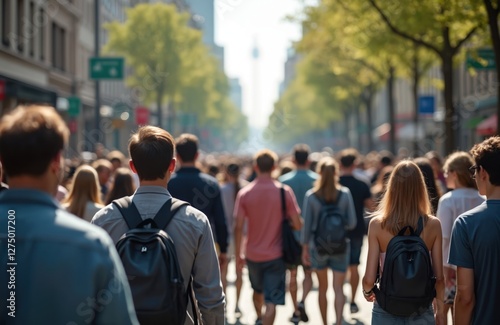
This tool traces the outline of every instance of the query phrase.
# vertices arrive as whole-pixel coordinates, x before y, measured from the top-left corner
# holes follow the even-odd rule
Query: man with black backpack
[[[218,260],[209,221],[203,213],[184,202],[173,198],[167,190],[167,184],[175,168],[176,161],[174,157],[174,140],[168,132],[157,127],[147,126],[141,128],[131,138],[129,143],[130,167],[139,176],[140,186],[129,199],[121,199],[107,206],[95,215],[91,222],[107,230],[116,245],[128,276],[140,324],[154,323],[158,324],[157,318],[161,318],[163,324],[195,324],[198,312],[186,308],[189,294],[193,288],[203,324],[224,324],[224,313],[225,299],[221,283]],[[189,314],[186,318],[186,309]]]

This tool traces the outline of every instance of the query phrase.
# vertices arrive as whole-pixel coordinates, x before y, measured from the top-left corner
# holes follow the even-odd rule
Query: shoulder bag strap
[[[127,196],[113,201],[113,203],[118,209],[122,215],[129,229],[133,229],[143,222],[143,220],[136,206],[132,201],[130,196]]]
[[[282,216],[284,221],[286,218],[286,206],[285,195],[285,191],[283,187],[280,187],[281,200]]]

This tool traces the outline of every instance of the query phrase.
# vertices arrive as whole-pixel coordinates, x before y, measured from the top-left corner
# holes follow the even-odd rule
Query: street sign
[[[69,97],[67,98],[68,104],[68,115],[71,117],[75,117],[79,115],[80,113],[81,102],[80,98],[76,97]]]
[[[118,80],[123,79],[124,75],[124,58],[120,57],[91,57],[89,60],[89,74],[91,79],[99,79],[97,80],[106,79],[112,79]]]
[[[434,96],[420,96],[418,100],[419,112],[419,114],[434,114],[435,108],[435,100]]]
[[[487,49],[479,49],[474,52],[468,52],[466,62],[468,68],[473,68],[479,70],[491,70],[496,69],[495,56],[493,49],[485,48]]]

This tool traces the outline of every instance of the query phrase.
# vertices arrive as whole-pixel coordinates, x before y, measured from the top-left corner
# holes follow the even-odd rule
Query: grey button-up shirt
[[[219,266],[210,224],[207,217],[200,211],[191,206],[182,206],[166,228],[166,232],[170,235],[174,242],[182,274],[187,289],[189,277],[193,275],[193,287],[200,311],[202,315],[203,325],[215,325],[224,324],[224,317],[225,299],[221,282]],[[153,218],[165,202],[172,197],[166,188],[157,186],[140,186],[131,197],[143,219]],[[92,223],[104,228],[116,244],[122,235],[130,229],[115,205],[110,204],[96,214],[92,220]],[[194,324],[191,317],[187,317],[186,325]]]

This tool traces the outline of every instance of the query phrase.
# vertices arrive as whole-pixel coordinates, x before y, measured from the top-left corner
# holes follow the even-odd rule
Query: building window
[[[24,48],[24,34],[23,25],[25,21],[24,16],[24,0],[17,0],[17,47],[18,51],[23,52]]]
[[[51,51],[52,49],[52,67],[56,68],[62,71],[65,71],[66,44],[65,37],[66,39],[66,34],[65,30],[53,22],[52,25],[52,43],[51,41],[52,46]]]
[[[35,34],[36,30],[35,25],[35,3],[32,1],[30,1],[29,8],[29,18],[30,16],[29,24],[30,24],[28,29],[29,31],[29,55],[34,58],[35,46]]]
[[[39,40],[39,55],[40,55],[39,59],[44,62],[45,56],[45,32],[46,20],[45,13],[43,8],[40,8],[39,13],[39,17],[37,17],[37,23],[36,23],[39,29],[38,31],[39,35],[38,34]]]
[[[10,12],[11,6],[10,0],[1,0],[2,15],[2,19],[1,28],[2,28],[1,35],[2,40],[1,40],[3,45],[8,46],[10,45],[9,34],[11,32],[10,28],[11,20]]]

